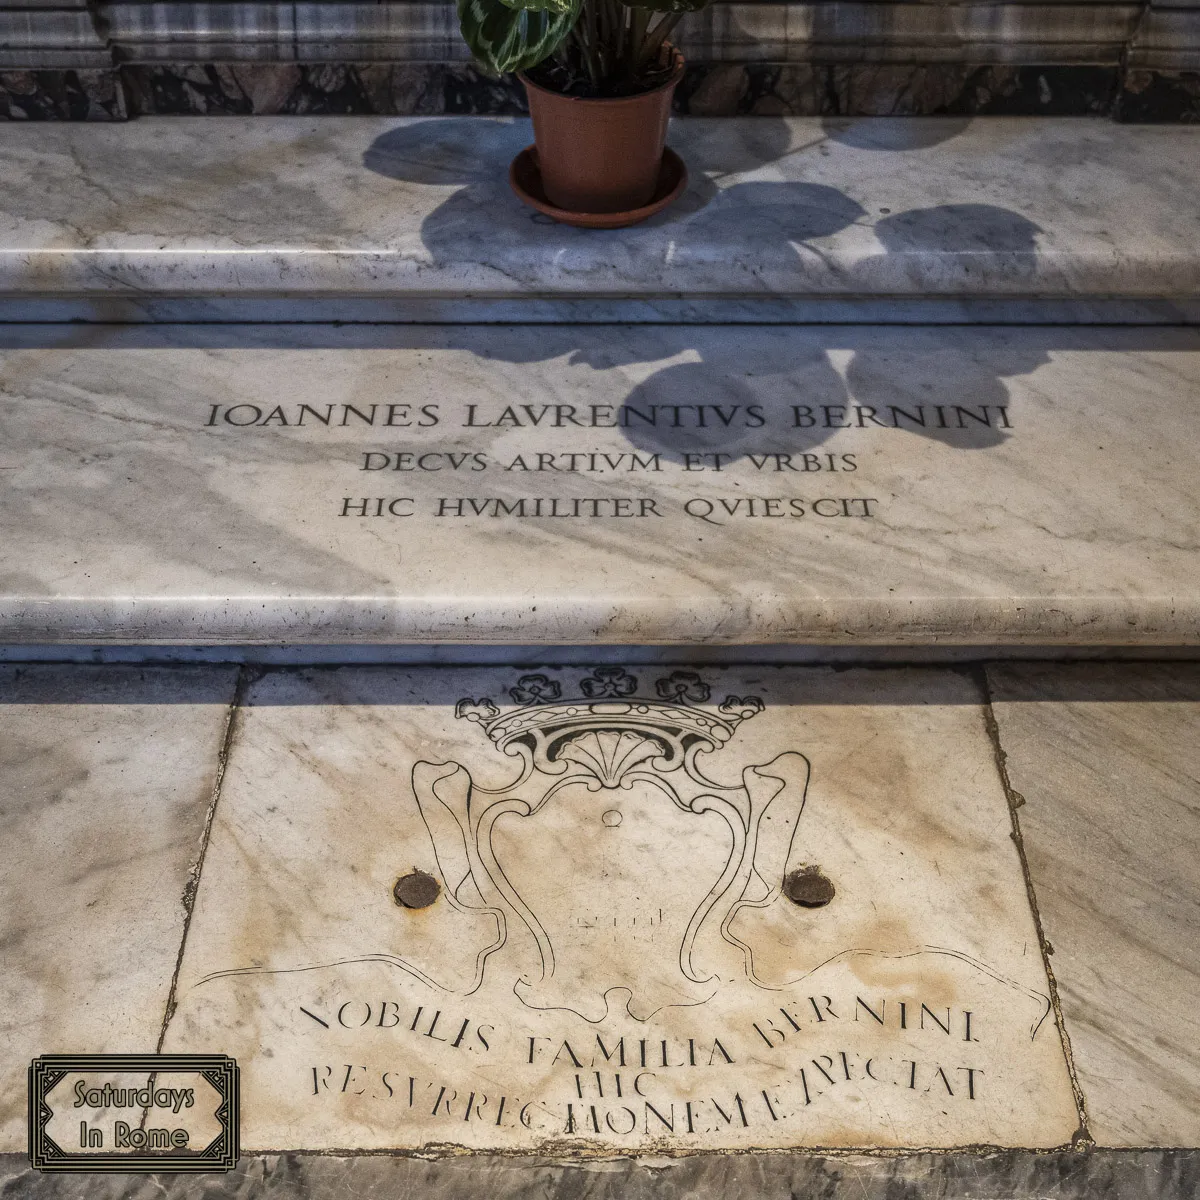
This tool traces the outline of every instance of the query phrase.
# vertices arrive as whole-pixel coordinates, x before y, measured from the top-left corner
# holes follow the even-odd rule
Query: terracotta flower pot
[[[575,97],[547,90],[520,74],[527,93],[542,184],[546,198],[558,208],[575,213],[619,213],[642,208],[652,199],[659,179],[673,94],[685,68],[682,56],[674,50],[675,67],[667,81],[655,89],[633,96],[608,99]]]

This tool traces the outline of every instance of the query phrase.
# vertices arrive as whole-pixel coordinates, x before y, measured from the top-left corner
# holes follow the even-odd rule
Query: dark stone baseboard
[[[41,1175],[29,1169],[23,1155],[0,1155],[0,1195],[7,1200],[96,1200],[123,1197],[151,1200],[230,1200],[253,1197],[274,1200],[369,1200],[419,1196],[429,1200],[524,1200],[532,1195],[553,1200],[715,1200],[727,1196],[751,1196],[758,1200],[789,1200],[796,1196],[830,1200],[1042,1200],[1193,1200],[1200,1192],[1200,1150],[1090,1150],[921,1153],[889,1156],[764,1153],[697,1155],[679,1159],[611,1160],[591,1164],[509,1156],[475,1155],[432,1160],[390,1155],[341,1156],[300,1153],[244,1157],[236,1170],[226,1175]]]
[[[676,111],[694,115],[879,115],[990,114],[1105,115],[1109,110],[1118,85],[1117,68],[1088,66],[1002,67],[949,64],[903,65],[737,64],[691,64],[677,94]],[[523,91],[512,78],[492,80],[466,64],[262,64],[129,66],[123,69],[132,113],[269,113],[484,114],[507,115],[526,112]]]
[[[993,66],[946,63],[926,64],[717,64],[700,64],[689,69],[677,96],[677,110],[694,115],[778,115],[803,116],[916,115],[1107,115],[1118,86],[1117,67],[1061,65],[1045,66]]]
[[[782,115],[811,116],[979,114],[1105,115],[1109,110],[1118,85],[1117,68],[1087,66],[1003,67],[948,64],[914,65],[712,64],[691,64],[677,93],[676,111],[693,115]],[[132,113],[279,114],[359,113],[432,115],[439,114],[512,115],[526,112],[523,89],[510,77],[494,81],[466,64],[261,64],[129,66],[123,69]]]
[[[1116,66],[1078,65],[1008,66],[943,63],[919,64],[697,63],[690,65],[676,96],[677,113],[702,116],[753,115],[834,116],[887,115],[982,115],[1113,116],[1122,121],[1200,121],[1200,73],[1131,71],[1124,77]],[[0,115],[20,119],[118,120],[141,114],[201,115],[352,114],[397,115],[517,115],[526,112],[523,91],[513,78],[489,79],[467,63],[346,63],[296,64],[244,63],[127,64],[113,69],[0,71]]]
[[[116,68],[94,68],[88,69],[0,70],[0,118],[20,120],[124,120],[128,114],[125,89]]]
[[[122,71],[132,114],[243,115],[326,115],[330,114],[437,115],[448,113],[523,113],[524,95],[516,79],[490,80],[468,65],[456,64],[353,63],[307,64],[238,63],[234,64],[162,64],[125,66]]]
[[[1200,123],[1200,71],[1182,71],[1174,72],[1133,69],[1126,72],[1115,105],[1114,115],[1118,121],[1133,123]]]

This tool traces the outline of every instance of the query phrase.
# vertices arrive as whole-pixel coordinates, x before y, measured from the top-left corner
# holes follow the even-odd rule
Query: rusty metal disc
[[[393,890],[396,901],[401,906],[411,909],[421,909],[429,907],[438,899],[441,889],[439,882],[434,876],[419,870],[414,870],[398,879]]]
[[[787,898],[798,905],[806,907],[821,907],[827,905],[835,897],[835,888],[831,880],[822,873],[818,867],[808,867],[791,872],[784,880],[783,891]]]

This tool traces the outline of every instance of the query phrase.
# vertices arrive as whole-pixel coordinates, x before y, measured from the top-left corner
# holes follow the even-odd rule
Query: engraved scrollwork
[[[564,698],[559,683],[544,675],[524,675],[509,692],[519,707],[502,711],[488,701],[463,700],[455,714],[481,726],[498,750],[526,761],[520,780],[501,789],[480,789],[461,765],[417,763],[412,784],[440,863],[452,864],[457,884],[447,891],[455,902],[501,915],[505,940],[521,930],[537,966],[521,972],[513,991],[529,1008],[568,1008],[588,1020],[600,1020],[616,996],[629,1015],[642,1021],[665,1006],[704,1003],[731,971],[754,982],[752,954],[730,930],[730,919],[742,905],[760,906],[779,894],[806,791],[809,764],[801,754],[786,752],[762,767],[746,767],[739,783],[719,784],[699,770],[696,757],[720,750],[740,725],[764,709],[759,698],[731,696],[710,708],[711,687],[694,671],[678,670],[654,682],[654,698],[639,698],[636,678],[621,668],[600,667],[579,681],[577,698]],[[675,870],[666,870],[658,845],[666,838]],[[453,772],[455,803],[446,805],[447,770]],[[480,944],[480,967],[499,946]]]

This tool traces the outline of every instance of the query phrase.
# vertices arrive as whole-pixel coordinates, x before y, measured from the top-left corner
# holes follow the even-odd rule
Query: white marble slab
[[[35,667],[0,666],[0,836],[4,865],[0,875],[0,1152],[24,1151],[27,1145],[26,1078],[31,1059],[42,1054],[153,1053],[158,1045],[184,930],[186,890],[199,856],[237,672],[233,668]]]
[[[744,643],[1194,646],[1200,639],[1200,481],[1190,444],[1200,380],[1200,334],[1193,331],[819,328],[226,328],[114,330],[9,329],[0,374],[0,637],[13,644],[61,641],[560,644]]]
[[[1104,1146],[1194,1146],[1200,1138],[1200,1021],[1195,1004],[1200,975],[1200,668],[1179,664],[995,667],[988,672],[1010,780],[1025,802],[1018,813],[1045,933],[1055,950],[1051,960],[1093,1139]]]
[[[802,1146],[1064,1145],[1079,1123],[980,693],[970,678],[949,672],[659,668],[398,670],[351,668],[270,674],[252,686],[230,750],[164,1048],[176,1052],[218,1047],[241,1063],[244,1149],[490,1149],[596,1153]],[[795,873],[833,884],[828,904],[803,908],[786,895]],[[392,889],[419,872],[434,889],[428,906],[401,907]]]
[[[507,188],[507,164],[532,137],[526,121],[479,118],[254,118],[209,122],[154,117],[107,127],[62,124],[0,127],[0,295],[149,299],[155,297],[305,297],[420,301],[426,320],[448,299],[640,301],[630,317],[686,319],[689,300],[710,320],[718,298],[739,312],[751,301],[867,298],[1194,302],[1200,294],[1200,256],[1195,235],[1200,206],[1194,176],[1200,134],[1186,127],[1134,127],[1077,119],[868,119],[850,122],[762,118],[676,121],[669,139],[689,163],[693,182],[680,204],[641,228],[606,233],[561,227],[521,206]]]

